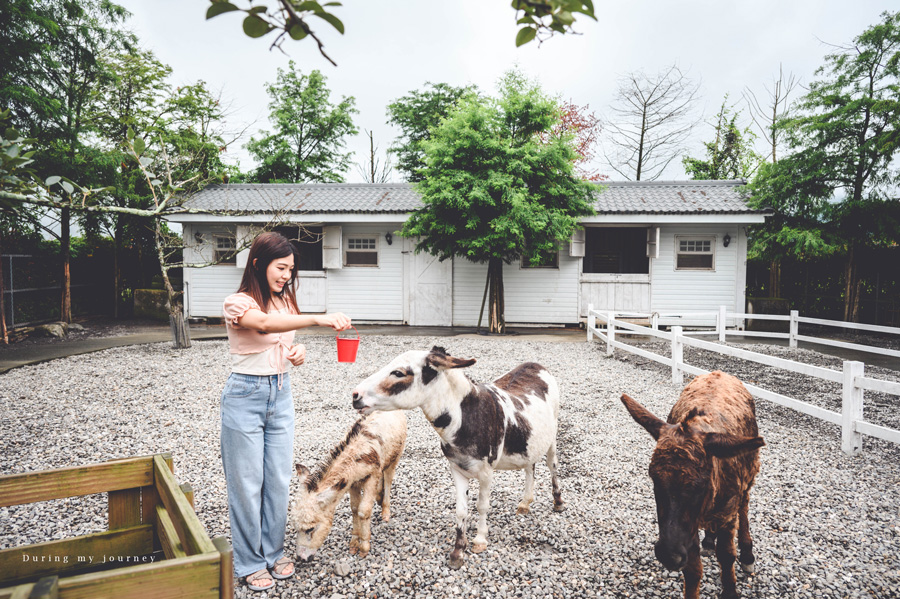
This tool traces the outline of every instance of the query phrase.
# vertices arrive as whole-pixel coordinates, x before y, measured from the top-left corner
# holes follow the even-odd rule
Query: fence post
[[[862,449],[862,434],[855,430],[854,424],[856,420],[861,420],[863,416],[863,389],[855,385],[855,378],[864,376],[865,363],[856,361],[843,361],[843,370],[842,413],[842,451],[848,455],[857,455]]]
[[[797,348],[798,344],[797,337],[799,329],[799,314],[797,310],[791,310],[790,313],[789,336],[789,348]]]
[[[659,313],[654,311],[651,315],[651,328],[654,330],[658,330],[659,326]]]
[[[717,321],[717,327],[718,339],[720,343],[725,343],[726,339],[726,306],[722,305],[719,309]]]
[[[615,340],[615,312],[607,312],[607,357],[612,357],[614,349],[613,344]]]
[[[596,318],[593,313],[593,304],[589,302],[588,306],[587,327],[587,341],[588,343],[592,342],[593,336],[592,330],[596,327]]]
[[[674,326],[671,328],[672,338],[672,383],[679,385],[683,385],[684,381],[684,374],[680,367],[683,362],[683,344],[681,339],[683,328],[680,326]]]

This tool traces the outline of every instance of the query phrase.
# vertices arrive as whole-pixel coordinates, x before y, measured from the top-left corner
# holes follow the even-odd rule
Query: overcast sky
[[[597,23],[581,17],[575,27],[581,36],[556,36],[539,46],[533,42],[518,50],[515,46],[515,15],[508,0],[346,0],[334,11],[344,23],[346,33],[342,36],[323,22],[318,29],[337,68],[321,57],[313,41],[284,41],[285,53],[268,49],[276,34],[253,40],[242,34],[240,13],[228,13],[206,22],[207,0],[117,0],[134,14],[128,23],[144,45],[174,69],[173,84],[186,84],[202,79],[234,106],[228,128],[239,130],[254,122],[246,136],[229,150],[228,159],[247,170],[254,164],[242,145],[261,129],[269,128],[265,83],[275,81],[277,67],[285,68],[291,58],[305,74],[316,68],[325,75],[334,103],[342,96],[354,96],[359,113],[354,120],[361,134],[347,141],[355,162],[367,160],[368,142],[361,130],[371,129],[383,153],[399,132],[386,123],[386,105],[429,81],[459,86],[473,84],[493,94],[498,77],[515,65],[540,83],[548,93],[587,106],[600,117],[608,111],[622,75],[639,69],[653,74],[675,63],[692,78],[701,82],[702,97],[696,108],[708,120],[715,114],[726,92],[736,103],[747,86],[763,98],[781,64],[807,84],[832,44],[848,44],[894,4],[885,0],[629,0],[612,3],[595,0]],[[699,157],[701,141],[711,138],[711,126],[697,127],[693,149]],[[675,160],[661,179],[686,179],[680,160]],[[346,175],[349,183],[363,180],[354,166]],[[248,0],[231,0],[244,8]],[[608,168],[598,165],[600,171],[614,175]],[[394,171],[393,181],[402,180]]]

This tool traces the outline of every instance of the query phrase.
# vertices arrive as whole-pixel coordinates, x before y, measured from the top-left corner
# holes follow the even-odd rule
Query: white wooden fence
[[[790,316],[730,313],[722,306],[717,313],[639,314],[595,311],[590,304],[588,308],[587,340],[592,343],[594,336],[605,342],[607,355],[612,357],[615,347],[660,363],[672,368],[672,382],[682,386],[684,373],[702,375],[708,371],[686,364],[683,359],[683,347],[687,346],[718,353],[842,384],[842,409],[840,413],[745,383],[748,390],[755,396],[837,425],[842,428],[842,451],[851,456],[861,451],[863,434],[900,444],[900,431],[871,423],[863,420],[864,390],[871,390],[900,396],[900,383],[865,377],[865,363],[856,361],[844,361],[842,372],[727,346],[695,338],[702,335],[717,335],[719,341],[724,342],[728,335],[752,336],[788,339],[790,347],[797,347],[797,340],[899,357],[899,351],[800,335],[798,331],[801,322],[900,335],[900,328],[859,324],[801,317],[794,310]],[[617,340],[617,334],[650,336],[671,341],[671,357],[662,356]],[[789,321],[789,333],[746,331],[726,328],[727,321],[737,323],[748,318],[762,320]],[[716,329],[685,332],[682,325],[710,320],[715,315]],[[650,328],[623,320],[649,320]],[[670,332],[661,331],[658,326],[670,325]]]

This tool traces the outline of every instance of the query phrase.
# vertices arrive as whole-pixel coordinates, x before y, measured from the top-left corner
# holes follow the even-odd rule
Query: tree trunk
[[[491,277],[491,271],[490,266],[487,271],[485,289],[484,287],[483,297],[479,314],[478,324],[477,325],[476,330],[480,332],[481,328],[483,314],[486,301],[488,294]]]
[[[155,241],[158,259],[164,284],[167,294],[170,322],[173,338],[173,349],[185,349],[191,347],[189,328],[184,318],[183,311],[179,302],[179,294],[174,289],[168,276],[169,267],[166,261],[164,250],[164,244],[160,220],[158,217],[155,221]]]
[[[858,279],[858,274],[855,259],[855,248],[851,243],[848,253],[845,269],[844,317],[846,322],[858,322],[859,298],[861,283]]]
[[[115,319],[119,319],[120,289],[120,281],[119,258],[121,247],[122,229],[121,220],[122,216],[116,217],[116,223],[114,231],[115,238],[114,243],[113,270],[113,288],[114,294],[113,303],[114,313],[113,315]]]
[[[5,278],[2,261],[2,249],[4,245],[2,235],[0,235],[0,335],[2,335],[2,343],[8,345],[9,343],[8,330],[5,315]]]
[[[61,211],[61,227],[60,244],[62,263],[62,279],[61,283],[62,287],[61,297],[60,320],[67,323],[72,322],[71,303],[71,281],[70,266],[71,250],[70,227],[70,208],[63,208]]]
[[[774,259],[770,262],[769,279],[769,296],[773,298],[781,297],[781,265],[779,259]]]
[[[498,258],[491,258],[488,265],[490,281],[489,298],[489,333],[505,334],[504,302],[504,297],[502,271],[503,261]]]

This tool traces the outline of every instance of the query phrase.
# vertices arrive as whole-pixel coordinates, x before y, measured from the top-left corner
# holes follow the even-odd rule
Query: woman
[[[268,231],[258,236],[252,244],[238,292],[225,299],[224,312],[232,362],[232,371],[221,397],[221,451],[226,480],[234,559],[235,574],[246,581],[252,591],[272,589],[276,579],[286,579],[294,574],[294,563],[283,553],[293,452],[294,412],[288,369],[305,361],[305,348],[302,344],[292,345],[295,330],[312,325],[329,326],[338,331],[350,328],[350,319],[343,314],[300,315],[295,296],[295,249],[285,236]]]

